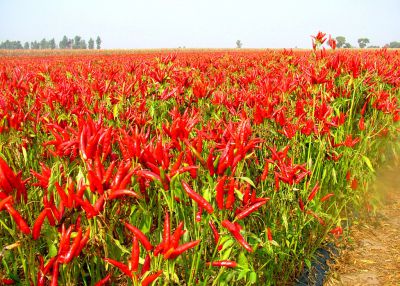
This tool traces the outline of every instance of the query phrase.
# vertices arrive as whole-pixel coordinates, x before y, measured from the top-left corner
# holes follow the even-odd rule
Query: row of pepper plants
[[[325,39],[321,34],[316,40],[313,50],[214,51],[166,53],[14,56],[0,58],[0,278],[4,284],[35,285],[204,285],[281,285],[292,282],[310,262],[316,249],[328,241],[340,239],[347,221],[355,210],[373,209],[368,184],[373,180],[375,168],[385,159],[385,151],[398,136],[400,71],[399,51],[377,50],[359,51],[318,49]]]

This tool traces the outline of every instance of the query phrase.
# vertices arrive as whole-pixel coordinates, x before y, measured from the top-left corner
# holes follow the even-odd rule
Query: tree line
[[[367,45],[370,44],[370,40],[368,38],[364,37],[362,38],[360,38],[357,40],[359,48],[380,48],[380,46],[374,45]],[[339,48],[353,48],[353,46],[349,43],[347,42],[345,37],[343,36],[338,36],[334,39],[336,39],[338,49]],[[381,47],[383,48],[400,48],[400,42],[394,41]]]
[[[0,43],[0,49],[51,49],[101,49],[101,45],[102,41],[98,35],[96,39],[90,38],[87,43],[82,37],[77,35],[73,38],[68,38],[65,34],[61,41],[57,44],[54,38],[48,40],[44,38],[40,41],[26,42],[23,44],[19,41],[11,41],[7,40]]]

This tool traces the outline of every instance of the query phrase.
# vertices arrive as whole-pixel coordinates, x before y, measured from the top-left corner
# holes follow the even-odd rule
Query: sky
[[[370,44],[381,46],[392,41],[400,41],[399,19],[400,15],[400,0],[282,0],[275,1],[263,0],[115,0],[111,1],[97,0],[0,0],[0,41],[11,40],[20,40],[21,42],[55,38],[57,44],[65,34],[71,39],[77,34],[87,41],[91,37],[95,38],[99,35],[102,40],[102,48],[109,49],[175,48],[179,47],[194,48],[234,48],[237,40],[241,40],[244,48],[311,48],[311,36],[319,31],[335,36],[345,36],[347,41],[356,47],[358,38],[365,37],[370,38]]]

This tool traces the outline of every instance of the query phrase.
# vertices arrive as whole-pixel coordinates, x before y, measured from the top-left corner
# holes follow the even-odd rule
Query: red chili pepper
[[[32,231],[32,236],[34,240],[37,240],[39,238],[42,225],[44,221],[44,220],[48,215],[49,211],[52,211],[48,208],[45,208],[39,215],[34,224]]]
[[[218,261],[208,262],[206,264],[207,266],[220,267],[234,268],[237,267],[237,263],[235,261],[227,260],[222,260]]]
[[[304,211],[304,203],[302,199],[303,198],[299,198],[298,202],[299,204],[300,210],[303,211]]]
[[[70,208],[73,206],[68,203],[70,203],[67,195],[63,188],[60,186],[58,182],[56,182],[55,185],[57,192],[59,195],[65,207]]]
[[[168,259],[173,259],[175,258],[184,252],[192,248],[193,248],[199,244],[201,240],[194,240],[196,241],[192,241],[179,246],[173,250],[171,254],[169,255]]]
[[[219,178],[216,187],[216,199],[217,205],[220,210],[223,210],[224,208],[224,192],[225,182],[227,178],[228,177],[224,176]]]
[[[96,135],[91,136],[87,144],[86,149],[86,154],[89,159],[92,159],[95,151],[98,145],[99,138],[101,134],[101,133],[98,132]]]
[[[214,163],[214,161],[215,159],[213,154],[215,147],[212,147],[209,153],[209,155],[207,161],[207,167],[209,171],[211,176],[213,176],[215,172]]]
[[[6,209],[12,217],[15,222],[21,231],[22,232],[25,234],[30,234],[30,229],[28,225],[17,210],[16,210],[8,203],[4,205]]]
[[[161,182],[161,177],[155,173],[151,171],[147,170],[138,170],[137,172],[136,170],[136,175],[142,177],[143,177],[150,180],[155,180]]]
[[[157,256],[164,251],[164,248],[165,244],[166,243],[162,242],[156,246],[153,252],[154,256]]]
[[[60,241],[58,254],[61,255],[65,255],[70,245],[70,237],[74,226],[72,225],[69,226],[67,230],[65,230],[65,225],[63,224],[61,228],[62,228],[61,233],[61,237]]]
[[[70,208],[74,207],[75,195],[74,189],[74,185],[71,178],[68,178],[68,189],[67,187],[68,193],[68,205],[72,207]]]
[[[358,186],[358,181],[355,177],[351,182],[351,188],[352,190],[356,190]]]
[[[105,198],[103,193],[102,196],[101,194],[95,203],[94,208],[98,213],[99,213],[103,211],[104,207],[104,204]]]
[[[167,210],[165,213],[164,226],[163,233],[163,237],[164,249],[167,250],[170,248],[170,222],[169,213]]]
[[[13,171],[12,170],[4,160],[0,157],[0,186],[1,186],[5,188],[4,191],[7,193],[11,193],[13,187],[16,187],[16,177]]]
[[[121,181],[125,175],[128,170],[130,166],[130,162],[129,160],[127,161],[121,161],[118,167],[117,172],[111,185],[111,189],[118,188],[118,187]]]
[[[138,239],[136,236],[133,236],[132,248],[131,255],[131,262],[130,269],[132,272],[136,272],[138,269],[139,263],[139,259],[140,251]]]
[[[235,238],[248,252],[252,252],[253,250],[251,247],[240,233],[240,231],[238,227],[234,224],[231,222],[227,220],[225,220],[222,222],[222,226],[226,228]]]
[[[108,194],[108,199],[111,200],[118,198],[122,196],[128,196],[133,197],[137,199],[141,198],[140,197],[137,193],[131,190],[125,189],[117,189],[119,190],[115,190],[111,191],[109,195]]]
[[[201,221],[201,217],[203,210],[201,206],[199,204],[198,206],[198,211],[197,211],[195,219],[196,219],[196,222],[200,222]]]
[[[340,237],[338,236],[342,235],[343,231],[342,227],[338,226],[334,228],[329,232],[331,233],[336,237]]]
[[[270,228],[267,228],[267,236],[269,241],[272,241],[273,240],[272,233]]]
[[[72,260],[75,255],[77,249],[79,248],[82,236],[82,230],[80,227],[78,230],[78,233],[74,239],[72,244],[68,252],[64,255],[60,255],[59,259],[58,260],[60,263],[67,264]]]
[[[102,181],[103,185],[104,183],[108,183],[110,186],[109,182],[111,178],[112,174],[113,171],[117,162],[116,161],[112,161],[108,168],[107,169]]]
[[[94,165],[96,173],[96,176],[99,178],[103,178],[105,170],[104,171],[104,167],[101,161],[99,152],[97,152],[100,149],[98,148],[97,148],[96,153],[94,157]]]
[[[209,225],[213,233],[215,244],[218,245],[219,240],[220,236],[217,229],[216,228],[212,221],[210,219],[209,224]]]
[[[335,195],[332,193],[330,193],[326,195],[319,200],[322,202],[323,202],[327,200],[331,197]]]
[[[267,178],[269,169],[269,161],[266,161],[263,172],[261,176],[261,180],[263,181]]]
[[[86,217],[89,219],[98,215],[98,213],[94,207],[92,206],[88,200],[83,200],[77,197],[76,196],[75,200],[82,208],[85,212],[86,213]]]
[[[153,248],[153,247],[145,235],[141,230],[130,224],[126,222],[124,222],[125,227],[133,233],[139,240],[142,244],[144,248],[148,251],[152,250]]]
[[[88,170],[88,177],[90,189],[92,192],[96,192],[96,191],[101,194],[104,192],[103,187],[103,185],[100,180],[97,176],[92,170]]]
[[[198,203],[200,207],[204,208],[209,214],[212,214],[214,210],[210,203],[206,200],[199,194],[194,191],[186,182],[182,180],[181,182],[183,187],[185,191],[191,199],[192,199],[197,203]]]
[[[2,280],[2,284],[5,285],[13,285],[17,282],[13,280],[14,279],[8,278],[3,278]]]
[[[308,214],[312,215],[315,219],[316,218],[321,225],[325,225],[325,224],[324,220],[317,215],[317,214],[310,210],[308,210],[307,213]]]
[[[176,229],[174,233],[171,237],[170,244],[170,248],[174,248],[178,247],[179,243],[179,241],[184,232],[183,229],[184,223],[182,222],[180,222]]]
[[[263,200],[259,201],[248,207],[244,209],[239,213],[236,215],[236,219],[238,220],[242,219],[246,217],[255,211],[263,205],[267,203],[270,199],[271,198],[266,198]]]
[[[81,240],[80,241],[79,246],[76,250],[74,255],[75,257],[79,256],[80,252],[81,253],[83,249],[86,245],[90,237],[90,228],[88,228],[85,233]]]
[[[121,181],[118,187],[120,189],[125,189],[130,182],[131,182],[131,179],[132,175],[137,171],[133,170],[129,172],[125,175],[125,176]]]
[[[346,176],[346,180],[349,182],[351,178],[351,172],[349,171],[347,171]]]
[[[102,148],[103,160],[104,160],[111,150],[111,140],[112,130],[113,129],[109,128],[105,131],[105,134]]]
[[[12,193],[13,189],[13,187],[9,181],[8,177],[7,176],[4,172],[0,166],[0,185],[1,189],[2,189],[8,194]],[[1,160],[1,156],[0,158]]]
[[[182,152],[180,152],[178,156],[176,161],[172,167],[170,171],[171,176],[174,176],[178,169],[180,168],[182,160],[184,153]]]
[[[13,197],[11,195],[7,197],[6,197],[0,201],[0,211],[2,211],[6,204],[11,204],[12,206],[13,202],[12,201]]]
[[[235,201],[235,181],[232,179],[231,178],[229,185],[225,208],[228,209],[232,209],[233,205]]]
[[[184,143],[188,146],[192,153],[199,161],[201,165],[205,168],[207,168],[207,164],[206,162],[200,154],[196,149],[196,148],[191,145],[187,139],[183,139]]]
[[[243,206],[244,206],[248,205],[249,201],[250,193],[251,189],[251,185],[249,184],[248,183],[244,191],[243,198]]]
[[[86,153],[86,149],[87,143],[86,138],[87,140],[87,130],[86,126],[83,126],[83,127],[80,134],[79,148],[82,154],[82,157],[85,162],[88,158],[87,154]]]
[[[151,260],[150,256],[151,255],[147,254],[144,261],[141,271],[141,276],[143,276],[146,272],[150,270]]]
[[[121,270],[124,274],[130,277],[134,276],[131,274],[133,274],[130,270],[128,266],[120,262],[110,258],[103,258],[104,261],[109,263],[115,266]]]
[[[58,261],[55,261],[53,266],[53,270],[52,277],[51,286],[58,286],[59,267],[59,265]]]
[[[199,167],[197,166],[186,166],[184,167],[183,167],[179,169],[174,172],[171,172],[171,176],[173,177],[173,176],[187,172],[192,172],[196,170],[196,172]]]
[[[311,201],[313,199],[320,188],[318,181],[315,186],[313,188],[309,196],[308,197],[308,201]]]
[[[154,282],[163,272],[164,271],[160,270],[159,271],[146,277],[141,283],[142,286],[146,286],[150,285],[150,283]]]
[[[97,282],[96,282],[95,286],[102,286],[106,285],[106,283],[110,280],[111,276],[111,273],[109,274],[105,277]]]
[[[361,117],[359,121],[359,122],[358,126],[360,131],[361,131],[365,130],[365,126],[364,117]]]
[[[275,181],[275,191],[278,191],[280,186],[279,178],[279,174],[275,171],[274,173]]]

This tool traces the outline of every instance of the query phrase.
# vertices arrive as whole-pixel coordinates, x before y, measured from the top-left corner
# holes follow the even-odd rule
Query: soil
[[[331,272],[324,286],[343,285],[349,285],[353,286],[362,285],[400,285],[400,165],[396,163],[396,166],[387,167],[381,170],[377,174],[377,180],[375,184],[375,189],[379,197],[381,202],[378,206],[376,215],[367,220],[356,223],[350,228],[350,238],[346,242],[346,248],[340,250],[340,255],[335,264],[331,266]]]

